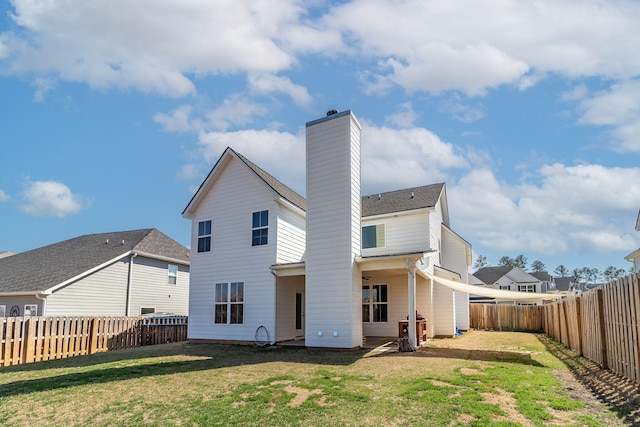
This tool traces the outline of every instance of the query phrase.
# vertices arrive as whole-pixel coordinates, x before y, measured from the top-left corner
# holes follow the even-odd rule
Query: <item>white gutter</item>
[[[422,213],[427,212],[431,212],[435,210],[435,207],[428,207],[422,208],[417,209],[400,211],[392,212],[381,214],[366,216],[362,216],[362,220],[373,220],[391,217],[395,217],[404,216]]]
[[[134,253],[138,256],[154,259],[171,263],[176,264],[186,265],[190,265],[190,261],[187,261],[169,257],[148,253],[141,251],[133,251],[129,252],[132,254]]]
[[[45,316],[46,314],[46,296],[48,295],[41,292],[37,292],[35,295],[35,296],[37,299],[42,301],[42,314],[41,312],[40,316]]]

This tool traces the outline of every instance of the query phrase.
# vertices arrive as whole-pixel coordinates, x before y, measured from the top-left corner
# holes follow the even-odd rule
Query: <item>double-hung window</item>
[[[366,285],[362,287],[362,322],[388,322],[388,301],[387,286],[385,283],[380,285]]]
[[[259,246],[268,244],[268,221],[269,219],[268,210],[262,210],[264,211],[253,212],[252,217],[252,246]]]
[[[385,246],[385,229],[384,224],[379,224],[375,225],[366,226],[362,227],[362,247],[363,249],[383,247]]]
[[[37,310],[38,306],[34,304],[28,304],[24,306],[24,315],[25,317],[30,316],[37,316]]]
[[[198,222],[198,252],[207,252],[211,251],[212,220],[207,220]]]
[[[215,305],[214,322],[217,324],[242,324],[244,311],[244,282],[225,282],[225,283],[215,283]]]
[[[176,265],[168,264],[168,284],[171,285],[176,285],[177,283],[178,266]]]
[[[531,284],[532,285],[518,285],[518,291],[523,292],[536,292],[535,289],[535,285]]]

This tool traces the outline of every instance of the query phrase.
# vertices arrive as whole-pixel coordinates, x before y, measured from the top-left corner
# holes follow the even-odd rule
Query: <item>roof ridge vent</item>
[[[381,200],[381,195],[379,192],[378,196],[378,200]]]
[[[332,110],[328,110],[326,114],[328,116],[330,116],[338,113],[338,111],[334,109],[330,109]]]
[[[109,243],[109,239],[107,237],[105,244],[108,244]]]
[[[414,193],[412,190],[411,195],[412,200],[414,197]]]

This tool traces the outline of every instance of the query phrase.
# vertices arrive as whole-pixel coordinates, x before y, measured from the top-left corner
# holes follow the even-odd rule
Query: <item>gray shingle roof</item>
[[[552,282],[553,281],[553,277],[547,272],[545,271],[541,271],[543,272],[529,272],[528,274],[532,275],[533,276],[539,280],[542,281]]]
[[[438,183],[429,185],[370,195],[362,197],[362,217],[412,210],[433,207],[435,206],[443,190],[444,183]]]
[[[434,207],[444,190],[444,182],[428,185],[370,195],[362,197],[362,217]],[[279,195],[301,209],[306,211],[306,199],[300,195],[242,155],[229,147],[225,151],[229,151],[248,166],[262,181]],[[196,193],[183,213],[187,211],[192,203],[223,157],[224,152]]]
[[[270,187],[282,197],[302,210],[306,210],[306,200],[293,190],[256,165],[245,157],[230,148],[228,149],[233,152],[251,169]]]
[[[575,279],[572,277],[555,277],[554,282],[555,280],[556,289],[560,291],[569,291],[571,287],[572,283],[575,283]]]
[[[128,253],[133,250],[183,261],[189,263],[189,250],[156,229],[142,229],[138,230],[85,235],[0,259],[0,292],[28,292],[43,291],[84,273],[91,269],[117,257]]]
[[[473,273],[473,275],[487,285],[496,283],[498,279],[499,279],[511,271],[514,268],[510,266],[491,266],[489,267],[484,267]]]

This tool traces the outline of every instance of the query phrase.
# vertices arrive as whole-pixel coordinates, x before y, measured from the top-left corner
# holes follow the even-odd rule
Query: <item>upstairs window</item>
[[[384,224],[375,225],[367,226],[362,227],[362,245],[363,249],[372,248],[385,247],[385,229]]]
[[[211,245],[212,223],[210,219],[205,221],[200,221],[198,224],[198,252],[207,252],[211,251]]]
[[[264,211],[253,212],[252,217],[252,246],[259,246],[268,244],[268,210],[262,210]]]
[[[171,285],[175,285],[177,284],[177,280],[178,266],[176,265],[169,264],[168,267],[168,284]]]
[[[231,282],[227,283],[215,283],[215,305],[214,322],[217,324],[243,324],[244,300],[244,282]]]

